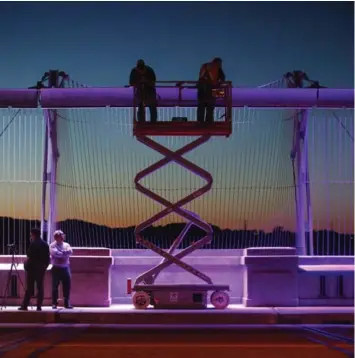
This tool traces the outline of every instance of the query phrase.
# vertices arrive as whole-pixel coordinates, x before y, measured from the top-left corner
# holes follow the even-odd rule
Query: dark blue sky
[[[194,3],[127,3],[74,3],[68,2],[34,3],[0,3],[0,88],[32,86],[50,67],[65,70],[72,78],[92,86],[120,86],[127,84],[129,72],[139,57],[155,68],[158,78],[164,80],[192,80],[197,78],[200,65],[216,56],[223,57],[226,76],[237,86],[257,86],[279,79],[285,72],[295,69],[303,69],[313,78],[330,87],[354,87],[353,3],[306,2]],[[289,156],[292,145],[293,122],[283,120],[291,116],[290,111],[274,110],[237,109],[233,112],[234,134],[228,139],[216,138],[190,156],[215,176],[214,190],[194,207],[203,218],[221,227],[243,227],[245,219],[252,228],[271,229],[279,225],[295,230],[291,163]],[[133,176],[147,163],[161,158],[132,138],[132,112],[125,109],[71,110],[64,112],[64,120],[59,121],[60,183],[73,186],[72,173],[75,167],[75,186],[81,188],[109,187],[116,185],[123,188],[112,191],[64,189],[59,193],[58,219],[75,218],[111,226],[133,225],[156,212],[158,207],[133,189]],[[353,232],[353,185],[323,185],[324,181],[353,183],[353,143],[331,111],[312,111],[308,124],[310,173],[314,228],[329,228],[333,222],[339,232]],[[0,216],[39,218],[40,211],[44,123],[41,110],[22,110],[1,140],[0,177]],[[167,195],[166,187],[178,188],[170,191],[172,201],[188,193],[184,188],[199,188],[199,183],[175,168],[157,173],[148,186],[161,189]],[[178,113],[192,119],[196,114],[195,109],[172,109],[160,108],[160,120],[167,120]],[[337,115],[350,133],[354,133],[353,112],[337,110]],[[6,109],[0,113],[0,132],[8,123],[14,111]],[[176,149],[190,138],[165,138],[163,143]],[[274,190],[259,190],[270,185]],[[258,190],[239,190],[246,187]]]
[[[195,79],[201,63],[209,60],[215,56],[223,57],[227,76],[235,86],[256,86],[278,79],[284,72],[297,68],[303,69],[312,77],[331,87],[353,87],[354,17],[352,2],[188,2],[180,3],[96,2],[58,2],[38,3],[0,2],[0,64],[1,68],[0,87],[26,87],[34,84],[48,68],[60,68],[82,83],[97,86],[120,86],[126,84],[129,71],[138,58],[143,58],[154,67],[160,80]]]

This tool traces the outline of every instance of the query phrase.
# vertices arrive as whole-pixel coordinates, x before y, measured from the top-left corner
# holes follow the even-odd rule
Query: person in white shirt
[[[64,242],[65,238],[65,234],[60,230],[54,231],[54,242],[50,244],[50,249],[52,268],[52,308],[56,310],[58,303],[58,292],[59,284],[62,283],[64,300],[64,307],[68,309],[72,309],[73,308],[70,303],[71,275],[70,268],[70,262],[69,258],[73,252],[69,244]]]

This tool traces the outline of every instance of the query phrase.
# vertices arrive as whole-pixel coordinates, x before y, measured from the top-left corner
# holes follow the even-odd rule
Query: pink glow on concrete
[[[89,306],[109,307],[111,304],[111,266],[113,261],[111,255],[111,250],[107,249],[87,248],[83,249],[79,248],[74,248],[74,253],[70,260],[71,264],[72,283],[71,296],[71,303],[75,306]],[[10,269],[11,260],[11,256],[0,256],[0,287],[5,287],[8,273]],[[47,270],[45,277],[45,294],[44,305],[51,305],[51,264]],[[24,290],[18,281],[17,285],[20,298],[8,298],[6,304],[20,306],[24,295]],[[23,283],[25,283],[25,274],[23,264],[26,256],[17,256],[18,265],[17,270]],[[60,294],[59,305],[63,304],[62,303],[61,287]],[[34,298],[31,303],[35,304]]]
[[[275,312],[291,314],[314,314],[312,313],[323,314],[331,313],[338,314],[342,314],[347,313],[354,314],[355,308],[353,307],[276,307],[247,307],[242,304],[231,304],[225,310],[219,311],[215,310],[212,305],[208,305],[208,310],[187,310],[181,309],[173,312],[188,313],[192,313],[200,315],[210,314],[214,314],[245,313],[256,314],[275,313]],[[144,311],[136,310],[131,304],[114,304],[109,307],[76,307],[72,310],[67,310],[60,307],[56,310],[54,310],[49,306],[43,307],[43,311],[53,312],[57,311],[69,313],[83,313],[87,312],[98,313],[117,313],[134,312],[138,314],[142,314],[142,312],[146,312],[150,314],[161,313],[171,313],[173,310],[163,309],[155,309],[151,307],[148,308]],[[12,312],[16,312],[18,308],[9,306],[3,311]],[[35,306],[29,309],[29,311],[35,311]]]
[[[243,297],[243,304],[248,307],[253,307],[257,306],[261,307],[265,306],[269,307],[282,306],[295,307],[299,306],[298,283],[298,257],[294,248],[274,248],[268,249],[254,248],[244,250],[243,262],[245,266],[244,274]]]
[[[198,250],[188,257],[185,261],[211,276],[213,280],[219,283],[230,285],[231,307],[241,307],[243,302],[248,305],[273,306],[345,306],[354,307],[354,268],[351,264],[353,257],[295,257],[293,248],[274,248],[270,249],[256,248],[251,248],[246,250]],[[72,297],[73,304],[78,307],[87,306],[106,307],[112,304],[123,303],[132,308],[131,301],[131,295],[127,295],[126,288],[127,278],[133,279],[146,270],[157,264],[160,259],[157,255],[153,255],[149,250],[111,250],[103,248],[74,248],[74,255],[71,259],[73,280]],[[174,265],[162,272],[157,281],[158,284],[201,283],[199,280]],[[4,287],[12,256],[0,256],[0,288]],[[47,271],[45,282],[45,305],[51,305],[51,272]],[[320,276],[326,276],[326,297],[319,297]],[[8,305],[19,305],[24,293],[20,290],[20,298],[12,298],[8,300]],[[343,297],[338,296],[338,276],[343,276]],[[23,281],[25,275],[21,264],[18,269]],[[18,256],[17,260],[22,263],[26,256]]]
[[[179,326],[208,325],[212,326],[221,325],[225,327],[239,325],[265,325],[272,326],[276,324],[325,324],[331,322],[335,324],[354,324],[354,307],[295,307],[291,308],[277,307],[245,307],[241,305],[232,305],[225,310],[216,310],[212,308],[204,310],[160,310],[151,308],[143,311],[134,309],[131,305],[114,305],[106,308],[90,308],[82,307],[71,310],[61,309],[53,310],[49,307],[44,307],[42,313],[31,309],[27,312],[20,312],[14,307],[10,307],[0,312],[0,324],[55,324],[110,325],[130,327],[147,327],[151,325],[160,326],[170,325]]]
[[[85,248],[73,247],[73,256],[102,256],[107,257],[111,256],[111,250],[106,248]]]
[[[345,272],[343,271],[353,272],[354,270],[354,265],[316,265],[318,266],[310,265],[303,265],[299,266],[300,269],[306,271],[310,271],[314,272],[318,271],[331,272]]]

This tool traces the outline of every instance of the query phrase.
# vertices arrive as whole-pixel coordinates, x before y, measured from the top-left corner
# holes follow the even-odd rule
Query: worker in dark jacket
[[[157,109],[156,90],[155,86],[156,80],[156,76],[154,71],[151,67],[147,66],[143,60],[138,60],[136,66],[131,70],[129,82],[130,86],[135,86],[135,99],[138,103],[138,122],[145,122],[145,106],[149,107],[150,113],[150,122],[157,122]]]
[[[24,266],[26,273],[26,290],[24,299],[22,305],[19,309],[26,311],[30,302],[31,297],[34,295],[34,288],[35,282],[37,289],[37,311],[41,311],[42,306],[44,297],[44,278],[46,270],[49,265],[50,261],[50,257],[49,246],[46,242],[41,239],[41,234],[39,229],[35,228],[30,231],[31,238],[31,242],[28,249],[27,255],[27,259],[24,264]]]
[[[327,88],[325,87],[320,85],[318,81],[311,80],[306,73],[300,70],[294,70],[294,71],[286,73],[284,76],[286,80],[287,87],[290,88]]]
[[[222,60],[219,58],[214,58],[212,62],[203,64],[200,70],[198,83],[197,87],[198,91],[198,102],[197,117],[197,121],[201,123],[205,122],[209,123],[214,121],[214,117],[215,97],[213,95],[213,89],[218,87],[220,83],[225,81],[225,76],[224,72],[222,68]]]

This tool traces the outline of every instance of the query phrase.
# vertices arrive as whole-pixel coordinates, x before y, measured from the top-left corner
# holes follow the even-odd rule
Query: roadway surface
[[[191,327],[178,329],[171,327],[160,328],[148,327],[142,329],[125,328],[114,326],[72,325],[56,325],[18,326],[10,325],[5,328],[0,328],[0,357],[11,358],[39,357],[48,358],[72,358],[76,357],[95,358],[111,357],[116,358],[184,358],[233,357],[308,358],[320,357],[322,358],[353,357],[354,350],[353,346],[354,330],[353,326],[310,326],[306,327],[288,326],[245,326],[222,328],[211,328]]]

